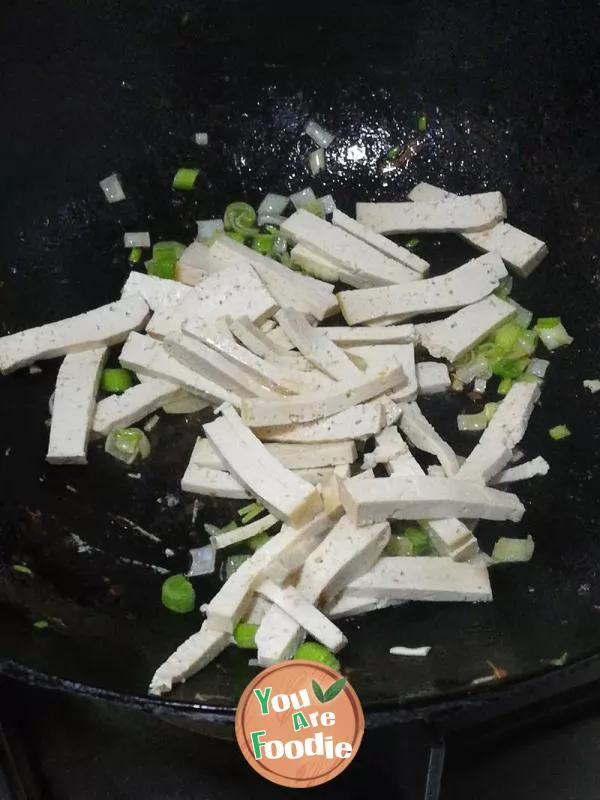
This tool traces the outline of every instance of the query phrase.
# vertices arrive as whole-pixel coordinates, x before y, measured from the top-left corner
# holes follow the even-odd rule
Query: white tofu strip
[[[488,483],[512,460],[513,450],[523,437],[536,401],[539,397],[540,391],[537,384],[515,382],[504,399],[499,405],[496,412],[481,436],[478,443],[461,466],[456,476],[460,480]]]
[[[281,225],[281,231],[296,243],[308,246],[335,264],[339,269],[339,276],[342,281],[357,288],[367,288],[373,286],[381,286],[418,280],[421,275],[395,259],[390,258],[362,240],[304,210],[298,210]]]
[[[151,414],[168,402],[179,396],[181,391],[178,385],[162,380],[153,379],[136,385],[128,389],[122,395],[110,395],[99,402],[96,406],[92,426],[92,432],[106,437],[114,428],[128,427]]]
[[[209,248],[204,244],[194,240],[183,252],[178,261],[178,266],[182,266],[187,269],[193,269],[208,274],[213,274],[222,270],[224,265],[221,262],[214,259]]]
[[[453,362],[468,350],[472,348],[515,314],[515,310],[512,305],[493,295],[458,311],[443,320],[415,325],[419,343],[433,356]]]
[[[333,225],[360,239],[385,255],[403,264],[423,276],[429,270],[429,263],[419,257],[406,248],[400,246],[340,211],[336,209],[333,213],[332,220]]]
[[[351,617],[378,610],[394,606],[402,605],[407,601],[370,597],[358,597],[349,595],[344,590],[324,609],[327,616],[331,619],[338,619]]]
[[[506,204],[500,191],[462,196],[456,196],[433,202],[365,203],[356,203],[356,216],[358,221],[375,232],[386,235],[405,234],[424,232],[455,232],[484,230],[506,218]]]
[[[350,519],[358,525],[367,525],[389,519],[417,520],[432,519],[443,519],[451,517],[519,521],[524,514],[525,508],[515,495],[461,480],[424,476],[398,477],[394,477],[360,481],[348,481],[341,486],[341,494],[344,507]]]
[[[313,468],[294,470],[294,473],[314,486],[319,486],[322,482],[330,477],[334,474],[334,467],[322,467],[320,468]]]
[[[268,452],[289,469],[310,469],[322,467],[351,464],[356,460],[357,454],[355,443],[351,441],[343,441],[334,443],[314,444],[279,444],[275,443],[265,445]],[[196,465],[214,469],[226,469],[224,462],[215,451],[208,439],[197,438],[191,460]]]
[[[175,266],[174,278],[176,281],[189,287],[194,287],[207,277],[208,277],[208,274],[198,269],[186,266],[180,263]]]
[[[180,304],[191,291],[190,287],[175,280],[164,279],[144,273],[131,271],[121,291],[121,297],[127,297],[133,295],[141,295],[152,311],[161,305],[176,306]]]
[[[254,354],[278,366],[288,369],[294,369],[298,370],[309,369],[310,365],[303,356],[298,353],[292,352],[283,348],[274,341],[272,335],[264,334],[245,317],[234,319],[228,317],[227,321],[230,331],[239,342]],[[290,342],[290,349],[294,346]]]
[[[456,455],[452,449],[441,437],[425,417],[421,411],[417,403],[409,403],[402,406],[402,414],[399,425],[401,430],[413,445],[415,447],[436,457],[443,468],[447,476],[450,477],[458,473],[460,465]]]
[[[265,598],[258,595],[254,595],[248,611],[243,620],[246,623],[259,625],[272,604],[267,600]]]
[[[342,518],[322,542],[307,558],[301,570],[296,586],[297,591],[309,602],[319,605],[326,603],[339,593],[349,582],[368,571],[377,560],[389,540],[390,531],[388,523],[358,529],[346,517]],[[264,617],[256,634],[259,663],[264,666],[291,657],[304,637],[303,628],[278,607],[274,605]]]
[[[257,593],[269,600],[296,623],[302,627],[307,633],[334,653],[339,652],[347,643],[347,639],[340,629],[304,597],[302,593],[292,586],[284,588],[279,587],[271,579],[265,579],[256,588]]]
[[[292,265],[299,267],[304,271],[309,273],[315,277],[327,281],[335,282],[339,280],[339,268],[332,261],[317,253],[309,247],[304,245],[298,244],[290,251],[290,257]]]
[[[333,286],[305,275],[291,271],[277,262],[249,248],[226,237],[223,237],[212,245],[211,252],[215,258],[226,263],[236,263],[242,260],[252,265],[271,294],[281,307],[293,307],[304,313],[311,313],[318,321],[338,312],[337,300],[333,294]]]
[[[82,314],[9,335],[0,337],[0,371],[5,374],[40,360],[54,358],[67,354],[96,348],[102,345],[110,346],[124,341],[130,332],[143,327],[149,317],[149,307],[141,295],[134,295]]]
[[[505,222],[501,222],[485,230],[478,232],[460,232],[461,237],[479,249],[485,251],[498,253],[513,270],[517,274],[522,277],[528,277],[547,255],[548,249],[544,242],[517,228]],[[432,202],[458,196],[427,183],[419,183],[408,195],[410,200],[425,202]]]
[[[226,471],[206,468],[189,463],[181,480],[181,490],[187,492],[206,496],[239,500],[253,497],[250,493],[236,478]]]
[[[180,331],[167,334],[163,341],[164,350],[179,362],[193,371],[241,397],[251,397],[256,396],[268,398],[274,395],[272,391],[253,379],[248,373],[204,343]]]
[[[373,478],[374,474],[372,469],[367,469],[354,476],[340,476],[335,473],[322,482],[320,490],[323,500],[324,510],[331,518],[337,520],[342,516],[344,512],[340,494],[340,485],[343,480],[356,480]]]
[[[242,526],[219,534],[211,537],[211,543],[216,550],[226,548],[238,544],[251,538],[259,533],[266,531],[280,523],[273,515],[268,514],[244,526]]]
[[[311,326],[304,315],[294,309],[286,308],[279,311],[276,315],[276,319],[284,332],[299,351],[307,360],[334,380],[340,381],[360,377],[362,372],[348,357],[346,353],[340,348],[325,334],[318,329]]]
[[[234,572],[209,603],[207,609],[207,626],[213,629],[232,633],[237,623],[242,619],[249,608],[256,585],[260,583],[263,578],[268,577],[278,582],[282,582],[305,562],[309,554],[317,547],[332,524],[326,514],[318,514],[310,522],[299,528],[283,526],[279,534],[271,538]]]
[[[415,330],[412,324],[389,327],[356,327],[350,328],[342,326],[336,327],[319,327],[320,331],[328,336],[339,346],[343,348],[348,347],[395,344],[410,344],[415,342]]]
[[[244,400],[242,404],[242,418],[247,425],[254,427],[303,423],[334,415],[390,390],[397,390],[406,384],[407,380],[400,364],[387,370],[367,371],[358,378],[338,382],[332,388],[305,394],[300,397],[290,397],[277,400]]]
[[[322,510],[322,502],[319,494],[313,486],[284,467],[243,423],[232,406],[222,406],[222,412],[224,416],[204,426],[205,433],[234,476],[273,514],[279,519],[296,526],[301,525]]]
[[[346,322],[350,325],[389,318],[406,320],[417,315],[451,311],[476,302],[488,296],[499,286],[500,282],[507,274],[506,269],[499,255],[490,252],[472,260],[452,271],[440,276],[405,285],[348,291],[343,291],[338,294],[339,305]]]
[[[437,552],[441,555],[450,557],[454,560],[463,561],[468,559],[479,552],[478,542],[464,523],[455,518],[448,518],[435,520],[420,520],[425,527],[432,543]],[[405,452],[401,452],[386,464],[386,468],[389,474],[398,477],[425,476],[424,471],[414,457],[407,448]]]
[[[48,449],[46,459],[50,464],[87,464],[86,450],[96,402],[96,398],[103,367],[107,354],[107,346],[79,353],[72,353],[65,356],[58,372],[56,383]]]
[[[421,395],[431,395],[445,392],[450,389],[451,382],[447,365],[440,362],[421,362],[416,364],[416,374],[418,386],[418,393]]]
[[[151,337],[133,333],[128,337],[119,357],[120,363],[137,374],[143,372],[150,377],[168,381],[178,385],[190,393],[200,397],[213,405],[217,405],[221,402],[230,402],[237,406],[241,406],[241,397],[227,390],[190,369],[168,354],[161,343]]]
[[[380,464],[387,464],[391,461],[408,452],[408,446],[395,427],[386,427],[375,437],[376,447],[372,452],[364,454],[361,470],[366,470],[371,469]]]
[[[441,557],[384,557],[377,562],[371,570],[349,584],[346,589],[348,595],[371,597],[392,598],[398,600],[410,600],[448,602],[490,602],[493,598],[486,566],[460,563]]]
[[[493,484],[504,484],[526,480],[538,476],[547,474],[550,468],[548,462],[542,457],[537,457],[531,460],[505,470],[495,477]]]
[[[229,633],[211,630],[205,622],[197,633],[188,638],[156,671],[149,686],[149,694],[154,695],[160,695],[170,692],[174,683],[181,683],[204,667],[218,656],[231,642],[231,637]]]
[[[183,322],[187,320],[188,331],[192,328],[195,321],[205,324],[220,318],[225,312],[235,316],[245,314],[255,321],[261,322],[270,317],[279,306],[270,294],[252,267],[247,263],[240,263],[225,268],[211,275],[192,289],[185,299],[178,306],[172,307],[161,306],[157,308],[147,328],[147,332],[158,338],[162,338],[170,332],[181,328]]]
[[[271,331],[267,333],[267,339],[274,345],[276,345],[285,350],[289,352],[289,351],[293,350],[293,345],[285,334],[278,325],[276,328]]]
[[[395,402],[408,402],[415,399],[418,393],[418,387],[416,373],[414,344],[399,344],[395,345],[387,344],[385,345],[361,346],[347,347],[346,352],[362,367],[369,370],[380,371],[389,369],[395,363],[399,363],[406,377],[406,383],[401,387],[388,393],[388,397]]]
[[[349,438],[364,439],[379,432],[387,424],[382,403],[377,400],[355,406],[333,416],[302,424],[278,426],[268,426],[256,428],[254,432],[262,441],[289,443],[322,443],[343,441]]]

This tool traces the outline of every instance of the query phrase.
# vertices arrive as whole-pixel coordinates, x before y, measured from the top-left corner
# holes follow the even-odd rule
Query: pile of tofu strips
[[[497,487],[530,476],[534,471],[510,466],[539,394],[539,384],[515,382],[467,459],[459,458],[421,412],[418,397],[449,390],[448,366],[514,315],[515,306],[493,294],[509,269],[527,277],[548,252],[544,243],[505,222],[506,205],[499,191],[458,197],[428,184],[418,184],[404,203],[358,203],[356,220],[336,210],[331,222],[299,209],[280,226],[292,247],[292,262],[316,267],[329,281],[291,270],[226,236],[219,237],[210,247],[194,241],[181,256],[174,281],[131,272],[119,300],[81,315],[0,338],[0,371],[7,373],[45,358],[64,357],[57,376],[47,460],[55,464],[85,464],[89,437],[135,424],[177,398],[191,396],[215,411],[182,471],[181,489],[192,494],[257,501],[266,507],[267,516],[224,535],[222,546],[236,544],[281,522],[281,529],[240,566],[205,607],[205,623],[156,670],[149,691],[160,695],[205,666],[232,642],[233,629],[241,620],[258,624],[256,640],[260,666],[291,657],[307,634],[337,653],[347,642],[335,619],[410,601],[491,601],[492,595],[485,563],[467,520],[520,520],[525,510],[517,495]],[[454,232],[483,253],[441,277],[427,278],[429,263],[385,236],[423,232]],[[383,557],[390,534],[390,520],[420,520],[438,554],[434,557]],[[122,394],[95,400],[108,348],[121,343],[120,363],[135,373],[140,382]],[[433,455],[438,464],[426,472],[413,455],[414,448]],[[356,443],[374,436],[375,448],[358,463]],[[340,311],[347,325],[327,324]],[[335,281],[352,288],[334,293]],[[428,323],[427,314],[446,315]]]

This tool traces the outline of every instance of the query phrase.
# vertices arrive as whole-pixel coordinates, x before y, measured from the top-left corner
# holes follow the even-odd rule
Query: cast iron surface
[[[523,445],[527,455],[543,454],[552,465],[550,476],[517,487],[528,509],[521,525],[481,525],[477,533],[487,549],[497,535],[534,535],[537,553],[529,565],[493,570],[493,605],[414,605],[341,623],[351,642],[341,659],[367,710],[433,702],[467,690],[472,679],[488,672],[488,658],[518,679],[547,669],[540,662],[567,651],[574,662],[600,650],[597,572],[600,549],[597,487],[598,399],[583,390],[582,379],[598,376],[599,227],[596,179],[599,168],[596,39],[591,10],[573,3],[494,4],[444,3],[373,3],[359,12],[264,4],[167,2],[154,7],[134,1],[105,4],[92,0],[68,10],[43,1],[10,10],[2,32],[0,83],[3,97],[2,153],[1,332],[10,332],[91,308],[114,299],[129,269],[121,243],[124,230],[150,230],[154,238],[193,239],[196,219],[216,215],[234,198],[256,203],[267,190],[287,193],[309,183],[304,159],[310,144],[299,134],[311,115],[337,134],[324,176],[311,182],[318,194],[332,192],[342,210],[352,213],[356,199],[399,200],[420,179],[460,192],[501,189],[508,199],[510,222],[548,241],[551,254],[536,276],[516,286],[515,297],[540,315],[562,314],[576,344],[554,355],[543,397]],[[156,665],[200,623],[198,615],[175,616],[160,606],[160,585],[167,573],[186,569],[188,547],[205,542],[202,523],[229,521],[233,505],[205,502],[192,526],[193,497],[179,493],[179,481],[202,420],[164,417],[152,433],[153,458],[128,470],[91,445],[88,468],[48,467],[45,462],[47,406],[58,364],[45,361],[40,375],[23,371],[2,380],[0,396],[0,470],[3,490],[0,526],[0,661],[10,673],[56,675],[70,687],[141,697]],[[173,694],[174,701],[231,710],[252,673],[245,653],[231,650]],[[381,177],[376,163],[392,144],[411,145],[416,113],[427,112],[428,129],[401,170]],[[455,267],[474,252],[447,237],[424,242],[419,252],[433,262],[435,273]],[[461,400],[439,399],[422,407],[463,455],[473,443],[455,435],[453,425]],[[203,172],[193,195],[172,193],[169,182],[180,165],[199,166]],[[117,169],[128,199],[113,207],[105,203],[96,182]],[[396,660],[387,654],[391,645],[434,645],[428,660]],[[572,438],[553,444],[546,430],[559,422],[571,426]],[[220,583],[214,578],[195,581],[199,602],[207,600]],[[194,131],[209,131],[210,147],[200,150],[191,141]],[[34,578],[12,571],[14,563],[30,566]],[[50,628],[39,632],[31,626],[38,619],[52,620]]]

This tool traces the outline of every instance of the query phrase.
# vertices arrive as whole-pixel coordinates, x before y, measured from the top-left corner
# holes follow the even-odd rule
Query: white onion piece
[[[124,248],[149,248],[151,245],[150,233],[146,232],[126,232],[124,235]]]
[[[215,569],[215,560],[216,554],[214,548],[210,544],[202,547],[191,549],[189,551],[192,558],[191,564],[186,574],[189,578],[213,573]]]
[[[117,174],[113,173],[106,178],[100,181],[100,186],[105,196],[106,200],[110,203],[114,203],[122,201],[127,198],[126,197]]]
[[[209,239],[216,233],[224,230],[224,224],[222,219],[210,219],[206,220],[197,220],[197,234],[196,239],[201,242]]]
[[[473,390],[478,393],[482,394],[486,393],[488,378],[479,377],[474,380],[473,385]]]
[[[261,202],[257,210],[257,216],[266,215],[273,215],[278,216],[283,214],[289,203],[289,197],[269,192]]]
[[[335,136],[326,130],[314,120],[309,120],[306,125],[304,131],[320,148],[326,148],[331,145],[335,137]]]
[[[546,372],[550,362],[546,360],[534,358],[530,362],[527,368],[527,373],[531,374],[541,379],[545,377]]]
[[[322,147],[316,150],[311,152],[308,157],[308,164],[313,177],[317,175],[325,169],[325,151]]]
[[[191,414],[202,410],[207,407],[207,403],[197,396],[187,393],[185,393],[162,406],[164,413],[172,415],[177,414]]]
[[[506,301],[516,309],[516,313],[513,321],[515,322],[524,328],[528,328],[533,318],[533,313],[519,304],[511,298],[507,296]]]
[[[284,216],[272,214],[259,214],[257,217],[257,224],[259,228],[268,225],[272,225],[276,227],[280,227],[286,219]]]
[[[332,195],[330,194],[318,198],[318,201],[326,215],[331,215],[336,209],[336,205]]]
[[[290,200],[297,210],[305,208],[308,206],[312,206],[318,202],[315,193],[311,188],[307,187],[291,195]]]
[[[208,145],[208,134],[205,132],[199,132],[194,134],[194,139],[195,143],[200,146],[204,146]]]
[[[497,563],[515,563],[530,561],[534,553],[535,547],[533,538],[529,535],[526,539],[518,539],[502,537],[495,544],[492,554],[492,560]]]
[[[412,648],[400,646],[393,646],[389,651],[391,655],[407,656],[418,657],[426,657],[431,650],[431,646],[427,646]]]

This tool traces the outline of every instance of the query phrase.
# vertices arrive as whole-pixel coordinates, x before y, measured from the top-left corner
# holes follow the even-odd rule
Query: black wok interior
[[[499,189],[507,196],[510,222],[547,241],[551,254],[532,279],[516,282],[514,297],[541,316],[561,315],[576,342],[553,356],[542,400],[522,446],[528,456],[543,455],[551,464],[550,475],[517,486],[528,511],[519,526],[482,523],[477,533],[488,552],[497,535],[533,535],[537,547],[532,563],[493,569],[494,604],[415,604],[342,622],[350,642],[341,660],[366,709],[435,700],[464,691],[495,662],[515,680],[550,668],[542,662],[567,652],[572,662],[600,651],[600,610],[597,466],[599,399],[582,388],[582,379],[600,377],[598,356],[599,252],[597,46],[593,9],[576,2],[543,3],[383,2],[344,7],[177,0],[158,4],[90,1],[80,4],[30,3],[9,9],[0,34],[2,221],[0,244],[0,326],[3,334],[83,311],[115,299],[129,269],[121,241],[124,230],[150,230],[153,239],[193,240],[196,220],[220,214],[229,201],[240,199],[256,204],[268,190],[288,193],[307,185],[305,122],[311,115],[336,134],[325,174],[311,182],[318,194],[333,193],[340,208],[351,214],[356,200],[398,200],[420,179],[460,192]],[[59,362],[50,361],[35,375],[26,369],[0,381],[0,668],[13,675],[51,675],[75,688],[143,697],[155,666],[199,626],[199,614],[176,616],[160,606],[160,585],[166,573],[186,569],[188,547],[204,543],[203,522],[227,523],[234,505],[205,501],[192,525],[193,496],[180,494],[179,482],[202,419],[165,416],[151,433],[152,459],[128,470],[91,445],[88,467],[50,467],[45,463],[47,407]],[[247,666],[248,653],[232,649],[174,693],[171,699],[225,709],[233,707],[254,670]],[[456,239],[441,237],[423,241],[418,253],[432,261],[434,274],[457,266],[475,253]],[[455,434],[455,415],[466,404],[458,398],[436,398],[421,406],[463,455],[475,441]],[[376,163],[391,145],[411,143],[418,113],[427,113],[428,131],[403,168],[382,177]],[[120,172],[128,200],[115,206],[106,204],[97,182],[113,171]],[[197,166],[203,171],[193,194],[171,192],[171,177],[181,165]],[[393,659],[387,652],[394,644],[434,646],[427,660]],[[214,577],[195,580],[199,601],[206,601],[220,584]],[[559,422],[571,427],[572,437],[556,444],[546,431]],[[209,131],[210,147],[199,149],[191,140],[195,131]],[[10,569],[13,564],[27,564],[34,577]],[[50,619],[46,631],[32,624]]]

